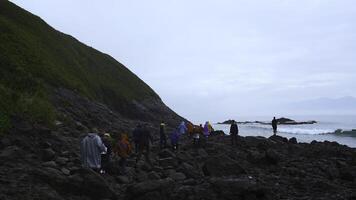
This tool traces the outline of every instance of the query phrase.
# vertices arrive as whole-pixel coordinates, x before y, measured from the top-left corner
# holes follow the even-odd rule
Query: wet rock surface
[[[66,134],[67,128],[59,128],[58,130],[44,133],[36,130],[17,131],[2,138],[2,144],[0,148],[0,199],[53,199],[57,200],[68,199],[78,200],[105,199],[170,199],[174,200],[185,199],[290,199],[356,199],[356,150],[333,142],[298,143],[295,139],[288,140],[280,136],[262,137],[238,137],[238,145],[231,147],[229,138],[219,135],[209,137],[202,147],[193,147],[191,139],[183,135],[179,151],[173,151],[168,148],[160,151],[156,140],[150,156],[153,166],[147,164],[143,157],[135,168],[135,153],[128,160],[128,166],[125,174],[120,173],[118,165],[118,158],[114,157],[112,172],[101,175],[91,170],[81,169],[79,155],[80,131],[73,128],[73,134]]]

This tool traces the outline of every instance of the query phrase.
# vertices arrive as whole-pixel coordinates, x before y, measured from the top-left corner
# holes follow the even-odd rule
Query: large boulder
[[[200,175],[199,171],[195,169],[192,165],[189,164],[184,162],[185,163],[180,164],[177,170],[178,171],[184,173],[187,177],[192,178],[198,178]]]
[[[281,161],[283,160],[283,155],[275,150],[273,149],[268,149],[265,154],[266,160],[271,164],[277,164]]]
[[[164,149],[159,153],[159,157],[162,158],[170,158],[175,157],[175,153],[174,153],[170,150],[168,149]]]
[[[50,167],[46,167],[42,168],[37,168],[31,171],[31,175],[33,175],[35,179],[37,179],[41,180],[50,185],[58,191],[66,192],[68,188],[67,187],[70,181],[67,178],[62,172],[57,169]]]
[[[288,143],[288,139],[277,135],[273,135],[269,137],[270,140],[281,143]]]
[[[0,161],[5,161],[14,160],[18,159],[23,156],[23,150],[16,146],[9,146],[7,147],[3,150],[0,152]]]
[[[152,193],[158,194],[162,198],[160,199],[165,199],[170,192],[174,183],[174,182],[171,178],[168,178],[164,179],[150,181],[147,181],[135,184],[129,186],[126,191],[126,195],[131,199],[139,199],[137,198],[146,199],[152,199],[148,197],[153,194]],[[154,195],[152,196],[157,196],[155,195]],[[147,196],[144,195],[149,195]]]
[[[67,191],[81,195],[87,196],[91,198],[92,199],[98,199],[113,198],[116,196],[115,193],[104,178],[97,173],[90,169],[80,169],[73,175],[69,176],[69,182],[67,187]]]
[[[210,181],[214,189],[219,195],[219,199],[232,199],[230,200],[237,199],[272,199],[270,191],[268,190],[264,187],[256,183],[258,182],[251,177],[242,177],[238,178],[211,178]]]
[[[218,177],[223,176],[233,176],[241,174],[245,174],[245,170],[240,166],[238,162],[228,157],[228,156],[223,155],[221,156],[217,156],[208,158],[205,162],[202,168],[204,175],[209,176],[214,176]]]
[[[289,143],[296,144],[298,143],[296,138],[294,137],[293,137],[289,139]]]
[[[176,181],[182,181],[186,179],[186,177],[184,173],[178,172],[172,172],[174,173],[169,173],[169,178],[170,178]]]
[[[176,166],[178,164],[176,159],[172,158],[173,157],[169,157],[167,158],[159,159],[158,161],[160,166],[164,168],[172,168]]]
[[[50,161],[54,159],[56,155],[56,152],[50,148],[46,148],[48,149],[43,149],[41,153],[42,153],[42,160],[45,161]]]

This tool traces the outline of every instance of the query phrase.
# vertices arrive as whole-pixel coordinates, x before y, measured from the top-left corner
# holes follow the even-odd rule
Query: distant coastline
[[[299,122],[291,119],[282,117],[277,119],[278,124],[285,125],[298,125],[309,124],[313,124],[318,123],[318,122],[314,120],[302,121]],[[267,125],[271,124],[271,122],[257,121],[243,121],[241,122],[237,122],[235,123],[242,124],[260,124]],[[219,122],[216,124],[232,124],[235,120],[230,119],[223,122]]]

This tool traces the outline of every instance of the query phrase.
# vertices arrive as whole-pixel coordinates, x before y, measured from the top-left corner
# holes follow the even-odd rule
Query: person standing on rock
[[[178,127],[178,131],[180,135],[182,135],[186,133],[187,132],[187,128],[185,123],[183,120],[180,125]]]
[[[206,138],[209,137],[210,133],[209,122],[207,121],[204,126],[203,130],[203,134]]]
[[[275,136],[277,132],[277,126],[278,122],[275,117],[274,117],[271,123],[272,123],[273,133]]]
[[[153,138],[149,130],[148,129],[147,125],[144,125],[144,126],[140,132],[140,135],[138,143],[138,155],[136,161],[136,165],[140,159],[143,153],[145,156],[146,162],[147,162],[151,165],[152,165],[150,159],[149,155],[150,153],[150,143],[153,144]]]
[[[189,136],[193,135],[194,131],[193,133],[194,127],[194,126],[191,122],[187,122],[187,131]]]
[[[94,127],[91,132],[92,133],[89,133],[82,139],[80,147],[81,162],[83,167],[86,168],[90,168],[97,172],[100,172],[101,166],[101,153],[107,151],[106,147],[99,136],[98,135],[98,130]]]
[[[126,169],[127,159],[131,153],[132,147],[131,149],[131,145],[126,134],[119,134],[118,137],[118,141],[115,147],[115,151],[114,149],[115,154],[119,156],[121,158],[119,162],[120,170],[120,174],[124,174],[126,173]]]
[[[193,144],[195,147],[199,147],[200,141],[200,135],[202,134],[201,132],[201,128],[198,126],[194,126],[193,131]]]
[[[102,164],[102,168],[101,173],[105,173],[109,171],[111,159],[112,153],[112,144],[113,142],[110,134],[103,131],[102,141],[107,149],[107,151],[106,152],[101,154]]]
[[[165,131],[165,123],[162,121],[160,125],[160,149],[166,148],[167,139]]]
[[[231,145],[233,146],[234,144],[237,145],[237,138],[239,131],[236,121],[233,120],[231,125],[230,128],[230,129]]]
[[[171,144],[173,151],[177,151],[178,149],[179,137],[180,135],[178,130],[174,130],[171,134],[170,139],[171,140]]]

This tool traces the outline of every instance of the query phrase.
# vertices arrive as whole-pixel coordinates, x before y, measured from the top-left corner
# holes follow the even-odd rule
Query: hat
[[[110,137],[112,136],[108,133],[105,133],[104,136]]]

